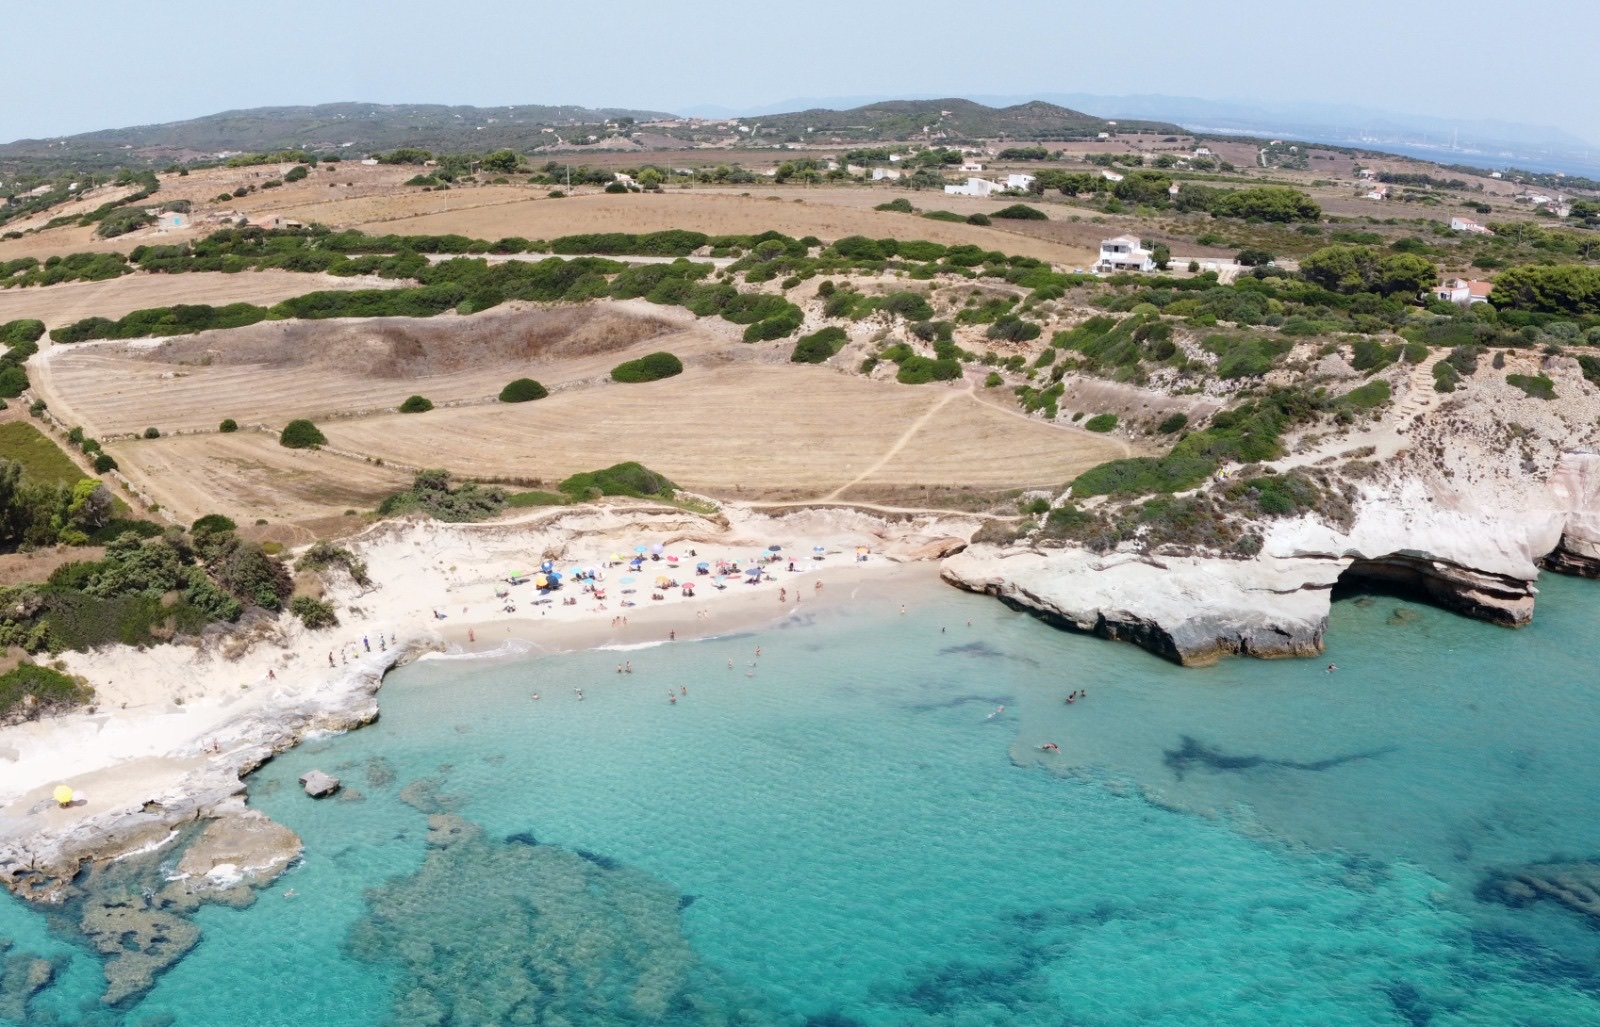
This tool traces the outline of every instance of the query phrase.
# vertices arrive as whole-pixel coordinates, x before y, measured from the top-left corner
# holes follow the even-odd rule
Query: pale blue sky
[[[795,97],[1062,93],[1158,93],[1219,99],[1344,102],[1399,112],[1555,125],[1600,144],[1600,113],[1590,20],[1580,4],[1531,0],[1510,4],[1471,0],[1212,1],[919,0],[914,3],[834,2],[589,2],[390,0],[161,0],[141,5],[105,0],[3,0],[5,52],[0,61],[0,141],[182,119],[234,108],[341,101],[571,104],[667,110],[707,103],[742,109]]]

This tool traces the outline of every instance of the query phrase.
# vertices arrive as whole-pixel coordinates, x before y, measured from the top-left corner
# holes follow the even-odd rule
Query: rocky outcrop
[[[1337,527],[1313,515],[1264,522],[1262,552],[1253,559],[1149,556],[1123,551],[1099,556],[1079,548],[1007,548],[978,544],[943,562],[942,576],[951,585],[997,597],[1059,626],[1133,643],[1183,665],[1204,665],[1228,654],[1264,657],[1307,656],[1321,653],[1334,585],[1367,581],[1416,593],[1443,608],[1512,628],[1532,622],[1540,566],[1600,577],[1600,453],[1565,452],[1548,487],[1538,487],[1513,500],[1479,501],[1464,492],[1443,493],[1411,478],[1359,499],[1349,527]]]
[[[339,790],[341,783],[339,779],[320,770],[312,770],[298,779],[308,796],[318,799],[331,795]]]
[[[1277,657],[1316,655],[1322,648],[1330,592],[1338,570],[1315,561],[1290,561],[1288,566],[1256,561],[1215,561],[1195,558],[1149,559],[1122,553],[1099,557],[1080,549],[1008,552],[976,545],[944,562],[941,572],[944,581],[966,590],[992,595],[1011,606],[1031,612],[1059,627],[1130,642],[1183,665],[1206,665],[1226,655]]]
[[[236,814],[244,810],[245,775],[312,732],[343,732],[372,722],[378,715],[376,695],[386,669],[410,654],[398,646],[352,667],[335,688],[322,689],[299,705],[240,717],[219,734],[224,754],[211,758],[170,786],[140,796],[139,800],[52,824],[36,812],[20,817],[0,817],[0,885],[29,900],[58,903],[67,899],[69,886],[87,861],[112,858],[160,845],[184,825]],[[272,838],[270,831],[251,832],[258,841]]]

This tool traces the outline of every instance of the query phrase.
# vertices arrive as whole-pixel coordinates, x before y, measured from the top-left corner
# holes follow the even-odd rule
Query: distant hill
[[[961,98],[880,102],[845,110],[815,109],[743,119],[745,133],[659,111],[528,105],[487,108],[464,106],[347,103],[235,110],[185,121],[93,132],[58,139],[24,140],[0,145],[0,171],[12,175],[74,167],[89,170],[155,166],[215,158],[218,154],[299,149],[360,155],[406,146],[442,152],[573,149],[599,142],[607,148],[659,149],[738,139],[752,145],[910,141],[951,142],[1001,138],[1020,140],[1091,138],[1114,127],[1103,119],[1038,100],[995,108]],[[1180,132],[1176,125],[1147,121],[1125,121],[1114,126],[1118,131]],[[659,123],[641,131],[635,125]]]
[[[816,108],[792,113],[770,114],[747,119],[752,126],[759,125],[760,135],[780,134],[808,142],[928,140],[967,140],[1005,138],[1024,140],[1090,138],[1112,127],[1106,120],[1046,102],[1034,101],[998,108],[963,99],[947,99],[883,101],[843,110]],[[1117,130],[1173,133],[1182,131],[1175,125],[1152,121],[1135,121],[1116,124]]]
[[[332,103],[313,106],[255,108],[225,112],[185,121],[95,132],[48,140],[24,140],[0,145],[0,167],[60,166],[70,164],[88,168],[157,164],[211,157],[223,152],[254,152],[298,148],[320,151],[344,150],[365,153],[409,145],[443,152],[482,151],[508,147],[522,151],[550,144],[556,134],[543,130],[603,125],[622,117],[641,122],[674,117],[663,112],[529,105],[488,108],[417,104]]]

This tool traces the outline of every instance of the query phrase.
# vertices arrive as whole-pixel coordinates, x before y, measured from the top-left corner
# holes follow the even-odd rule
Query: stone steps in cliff
[[[1415,422],[1438,406],[1444,395],[1435,390],[1432,372],[1432,361],[1424,361],[1414,366],[1408,377],[1406,390],[1396,407],[1396,415],[1400,431],[1405,431]]]

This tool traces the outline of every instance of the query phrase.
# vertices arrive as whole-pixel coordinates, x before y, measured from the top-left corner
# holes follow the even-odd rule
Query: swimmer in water
[[[1331,673],[1337,670],[1337,668],[1335,664],[1330,663],[1327,667],[1326,670],[1327,673]]]
[[[532,694],[531,698],[536,701],[540,699],[541,697],[540,693],[536,692]]]
[[[1005,709],[1004,705],[1000,705],[985,719],[992,719],[1004,713]]]
[[[297,894],[295,889],[292,888],[283,893],[283,898],[288,899],[294,898]]]
[[[681,686],[680,691],[683,696],[687,696],[687,691],[686,686]]]
[[[575,692],[579,701],[582,701],[584,698],[584,694],[581,688],[575,688]]]
[[[1052,742],[1048,742],[1038,747],[1042,751],[1046,751],[1059,752],[1059,748],[1057,744]]]

